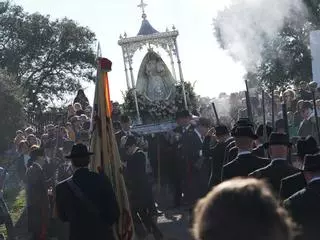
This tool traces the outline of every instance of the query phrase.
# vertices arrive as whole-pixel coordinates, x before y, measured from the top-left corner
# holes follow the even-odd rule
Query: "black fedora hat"
[[[229,130],[228,130],[227,126],[223,125],[219,125],[215,127],[215,130],[216,136],[220,136],[224,135],[229,134]]]
[[[317,154],[315,153],[319,152],[319,148],[318,148],[316,140],[311,136],[306,137],[308,138],[300,138],[297,142],[297,153],[293,154],[300,157],[304,157],[307,154]]]
[[[256,131],[256,135],[259,137],[263,137],[264,129],[264,124],[260,124],[257,129]],[[273,128],[271,126],[267,125],[265,125],[267,137],[269,137],[273,130]]]
[[[311,172],[315,171],[319,171],[320,169],[320,154],[318,153],[319,154],[309,155],[309,154],[305,156],[304,161],[303,171],[311,171]]]
[[[281,145],[290,146],[292,145],[289,140],[288,135],[284,133],[272,132],[269,138],[269,142],[264,144],[264,145],[266,148],[270,146],[271,145]]]
[[[88,148],[83,144],[77,144],[72,147],[71,154],[67,156],[64,156],[68,159],[80,158],[89,156],[93,155],[93,153],[88,151]]]
[[[253,139],[257,139],[258,138],[256,134],[254,132],[252,127],[250,126],[236,126],[232,131],[232,136],[237,138],[242,137],[248,137]]]
[[[250,120],[249,118],[241,118],[236,122],[235,127],[252,127],[253,129],[254,125]]]

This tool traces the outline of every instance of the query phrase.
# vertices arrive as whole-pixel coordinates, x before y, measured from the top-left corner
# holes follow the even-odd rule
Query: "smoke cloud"
[[[214,20],[214,24],[219,30],[218,34],[223,46],[235,60],[241,61],[245,68],[249,71],[254,71],[261,60],[261,56],[265,43],[275,38],[287,19],[296,19],[297,15],[302,16],[306,13],[302,0],[234,0],[227,8],[219,12],[217,16]]]

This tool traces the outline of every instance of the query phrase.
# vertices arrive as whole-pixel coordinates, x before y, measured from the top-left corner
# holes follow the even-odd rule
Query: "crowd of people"
[[[317,202],[320,198],[320,166],[319,137],[316,124],[312,93],[305,88],[298,90],[289,89],[281,93],[274,91],[274,117],[269,97],[265,98],[266,125],[262,124],[262,113],[261,96],[251,96],[253,119],[248,118],[247,105],[241,94],[231,94],[228,99],[231,105],[229,116],[223,116],[215,123],[204,106],[192,114],[187,110],[176,112],[176,127],[168,132],[141,136],[134,130],[130,117],[121,113],[119,104],[114,103],[113,116],[114,132],[121,159],[121,168],[126,184],[136,236],[142,240],[150,233],[156,239],[164,239],[163,235],[156,223],[157,216],[162,213],[158,210],[152,186],[161,175],[161,184],[169,185],[173,196],[172,208],[187,208],[193,236],[196,240],[215,239],[316,239],[320,234],[317,227],[320,223],[317,216],[320,212]],[[87,170],[91,153],[89,154],[92,108],[81,89],[72,105],[68,106],[66,120],[46,125],[43,131],[37,131],[31,126],[23,130],[18,130],[15,138],[17,175],[26,189],[27,196],[28,230],[33,239],[42,240],[52,236],[61,239],[100,239],[101,236],[112,236],[111,226],[119,218],[119,211],[112,188],[106,176],[95,175]],[[287,102],[289,133],[281,110],[281,101]],[[70,230],[61,222],[52,227],[54,217],[70,224]],[[108,231],[101,232],[103,223],[110,227]],[[98,183],[101,187],[99,191],[91,188]],[[151,166],[151,176],[146,166],[149,161]],[[84,208],[89,210],[83,215],[79,214]],[[226,232],[225,225],[233,229]],[[89,224],[88,219],[97,219]],[[109,202],[109,208],[102,202]],[[84,204],[73,204],[78,201]]]
[[[36,126],[29,126],[22,130],[17,130],[16,135],[13,141],[15,148],[15,157],[14,164],[16,168],[17,175],[26,190],[26,196],[28,223],[28,231],[32,239],[46,239],[51,234],[55,235],[55,233],[50,233],[52,218],[54,214],[54,206],[55,186],[60,182],[72,176],[73,170],[71,162],[66,160],[65,156],[70,153],[74,144],[82,144],[89,147],[89,134],[92,109],[87,98],[84,94],[83,90],[79,90],[77,96],[72,104],[67,107],[66,121],[59,120],[53,123],[47,124],[44,128],[39,130]]]
[[[286,103],[288,121],[290,137],[298,136],[302,135],[298,131],[301,123],[304,118],[302,112],[304,110],[308,109],[308,114],[313,117],[312,109],[314,109],[313,98],[313,91],[315,96],[317,114],[320,113],[320,91],[317,89],[312,89],[304,82],[302,82],[299,87],[295,88],[294,87],[282,90],[273,90],[273,105],[272,102],[272,96],[271,92],[264,92],[265,103],[264,106],[266,122],[270,124],[272,123],[272,118],[275,121],[283,119],[282,103]],[[247,104],[245,91],[234,93],[229,95],[221,93],[219,98],[211,100],[216,103],[216,107],[218,111],[218,114],[224,124],[231,128],[239,118],[247,116]],[[256,125],[263,122],[262,91],[261,91],[255,89],[250,92],[250,101],[254,124]],[[203,116],[210,119],[215,118],[212,112],[212,107],[209,98],[202,101],[200,99],[200,104],[199,115]],[[271,113],[273,109],[274,114]]]

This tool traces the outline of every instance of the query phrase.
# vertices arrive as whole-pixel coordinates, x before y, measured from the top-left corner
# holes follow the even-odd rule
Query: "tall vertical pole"
[[[318,137],[318,139],[317,139],[319,142],[318,144],[320,144],[320,133],[319,123],[317,107],[316,101],[316,97],[315,93],[317,89],[318,84],[314,81],[309,83],[309,87],[312,93],[312,97],[313,101],[314,112],[316,124],[316,129]]]
[[[248,117],[253,124],[254,122],[253,116],[251,103],[249,89],[248,85],[248,81],[246,80],[245,79],[246,91],[246,99],[247,111]]]
[[[182,90],[184,101],[185,109],[188,110],[187,100],[186,98],[185,85],[182,69],[180,57],[179,53],[178,48],[177,40],[175,39],[174,38],[174,43],[175,47],[176,55],[179,69],[180,81],[182,85]]]
[[[288,121],[287,112],[287,106],[285,102],[283,103],[282,104],[282,110],[283,118],[285,125],[285,131],[287,135],[287,139],[289,143],[290,141],[290,134]],[[287,158],[288,162],[292,163],[291,162],[291,149],[289,146]]]
[[[134,97],[136,109],[137,115],[137,123],[140,124],[142,123],[140,115],[139,107],[138,103],[136,87],[134,77],[132,65],[132,57],[130,56],[128,51],[126,51],[128,58],[129,67],[131,79],[131,81]]]
[[[265,93],[263,89],[262,92],[262,105],[263,121],[263,144],[264,144],[268,141],[267,137],[268,139],[267,133],[266,118],[265,101]],[[268,154],[266,149],[264,149],[264,157],[268,157]]]
[[[131,88],[130,85],[128,72],[127,65],[126,57],[128,57],[128,55],[125,51],[123,46],[122,49],[123,55],[124,67],[126,79],[127,87],[128,90]]]
[[[173,56],[172,52],[172,48],[173,47],[169,46],[169,55],[171,63],[172,73],[175,80],[177,80],[176,72],[174,64]]]
[[[262,91],[262,104],[261,108],[262,106],[263,122],[263,140],[264,142],[262,143],[266,143],[267,141],[266,120],[265,102],[265,93],[263,89]]]
[[[272,89],[271,96],[271,103],[272,119],[272,127],[275,131],[275,108],[274,103],[275,105],[274,96],[274,89]]]

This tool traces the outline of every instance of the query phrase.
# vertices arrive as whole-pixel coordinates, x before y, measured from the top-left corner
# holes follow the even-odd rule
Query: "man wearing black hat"
[[[162,234],[158,228],[152,217],[156,212],[155,204],[152,191],[152,188],[148,180],[148,177],[146,171],[146,157],[143,151],[138,148],[136,140],[134,136],[128,136],[125,143],[125,147],[127,152],[129,156],[126,168],[125,169],[124,174],[126,183],[133,221],[134,223],[137,236],[141,238],[145,237],[146,232],[140,228],[141,224],[145,226],[148,233],[153,234],[155,239],[162,239]]]
[[[85,240],[89,239],[93,240],[108,239],[113,239],[112,226],[118,219],[119,215],[119,210],[115,195],[110,182],[106,176],[89,171],[88,166],[90,162],[90,157],[93,153],[88,152],[87,147],[81,143],[73,146],[71,153],[67,158],[71,160],[74,169],[74,173],[72,177],[60,183],[56,187],[56,211],[57,215],[62,221],[70,223],[70,240]]]
[[[230,135],[228,128],[224,125],[220,125],[215,127],[215,134],[217,142],[216,146],[210,151],[212,151],[211,170],[211,174],[209,182],[209,188],[211,188],[216,185],[218,185],[221,181],[221,175],[224,159],[225,159],[226,147],[234,140]]]
[[[248,120],[244,120],[238,121],[236,125],[232,131],[232,135],[235,139],[236,145],[238,149],[238,155],[234,160],[223,167],[222,180],[227,180],[239,176],[247,176],[253,171],[262,167],[266,166],[270,161],[267,159],[257,157],[252,154],[252,149],[253,143],[257,138],[253,130],[253,126],[251,122],[247,119]]]
[[[135,136],[137,139],[139,136],[140,135],[130,129],[131,128],[132,122],[130,117],[126,115],[121,115],[120,119],[121,131],[118,131],[115,135],[119,150],[120,155],[122,162],[126,162],[128,157],[126,153],[125,149],[123,145],[123,142],[126,136]]]
[[[186,166],[182,158],[182,141],[183,137],[188,129],[193,126],[190,125],[191,115],[188,111],[178,111],[176,114],[176,119],[177,127],[173,131],[170,138],[171,148],[172,169],[171,174],[174,196],[174,207],[180,207],[181,203],[182,195],[182,185],[184,174],[186,170]]]
[[[282,199],[286,199],[298,191],[304,188],[306,185],[305,179],[302,173],[302,171],[291,176],[285,178],[281,180],[280,193],[280,198]],[[319,152],[319,148],[317,147],[317,143],[315,139],[311,136],[306,137],[308,138],[302,138],[297,141],[297,153],[295,154],[297,158],[297,162],[301,165],[301,169],[303,167],[305,155],[310,154],[315,154]]]
[[[207,163],[203,154],[203,142],[206,135],[210,128],[211,123],[209,119],[204,118],[200,118],[197,122],[197,126],[194,128],[191,127],[183,134],[181,143],[182,145],[181,153],[182,161],[182,165],[186,167],[184,175],[184,187],[183,191],[186,199],[188,203],[193,204],[201,197],[206,193],[207,189],[207,184],[209,180],[209,168]]]
[[[309,135],[313,136],[318,142],[317,130],[316,126],[316,122],[314,113],[313,106],[310,101],[304,101],[302,105],[301,111],[303,119],[304,119],[299,126],[298,135],[302,137],[306,137]],[[318,144],[320,144],[319,141]]]
[[[297,222],[302,228],[299,235],[296,239],[309,240],[318,240],[320,235],[320,217],[320,204],[319,206],[320,198],[320,153],[313,155],[306,155],[304,161],[303,174],[307,183],[306,187],[295,194],[288,199],[284,201],[284,206],[288,209],[292,216],[295,222]]]
[[[286,134],[280,133],[275,133],[275,132],[270,135],[269,142],[264,145],[268,147],[270,158],[271,156],[271,163],[267,166],[263,168],[257,170],[249,175],[257,178],[267,179],[270,184],[273,188],[277,195],[278,196],[280,189],[281,180],[286,177],[294,174],[298,172],[298,169],[294,168],[287,160],[289,149],[291,145]]]
[[[263,136],[264,138],[264,126],[262,123],[257,129],[256,134],[258,138],[255,142],[255,144],[257,147],[252,150],[252,154],[258,157],[266,158],[269,156],[266,156],[265,151],[265,149],[263,145],[264,141]],[[236,146],[233,146],[229,151],[228,158],[229,162],[236,158],[237,154],[238,154],[238,150]],[[266,135],[267,139],[268,139],[272,131],[272,127],[266,125]]]
[[[227,146],[226,151],[224,165],[232,161],[237,157],[238,153],[238,149],[235,143],[235,141],[233,141]],[[253,128],[254,127],[253,125],[248,118],[240,118],[235,125],[233,129],[233,131],[236,127],[243,126],[249,126]]]

